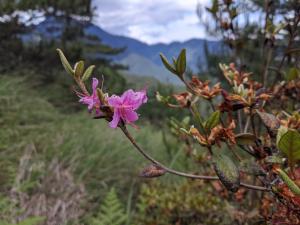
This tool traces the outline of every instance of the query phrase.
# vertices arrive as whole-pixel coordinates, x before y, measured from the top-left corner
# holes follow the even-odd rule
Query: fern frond
[[[93,225],[124,225],[127,219],[127,215],[123,206],[121,202],[118,197],[114,188],[111,188],[111,189],[107,194],[100,208],[100,212],[99,213],[96,217],[92,218],[91,223]]]

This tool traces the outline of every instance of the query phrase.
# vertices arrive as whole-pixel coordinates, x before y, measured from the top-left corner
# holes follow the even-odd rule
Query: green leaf
[[[237,167],[232,160],[228,156],[219,154],[214,154],[213,156],[214,164],[214,168],[217,175],[222,183],[226,188],[226,189],[230,191],[235,192],[239,189],[240,183],[240,176],[239,171]]]
[[[84,71],[84,61],[80,60],[82,61],[77,62],[74,67],[75,75],[75,77],[80,78],[82,75]]]
[[[172,73],[177,74],[176,69],[170,64],[165,56],[161,53],[160,52],[160,57],[165,67]]]
[[[194,115],[194,117],[196,121],[200,131],[200,133],[204,134],[205,132],[205,130],[203,120],[198,109],[196,104],[192,104],[192,108],[191,109]]]
[[[60,49],[56,49],[60,57],[60,59],[64,68],[69,74],[73,76],[74,74],[74,72],[66,57],[65,57],[63,53]]]
[[[280,126],[280,121],[273,115],[268,113],[257,111],[258,114],[261,119],[266,126],[272,129],[278,129]]]
[[[285,134],[288,130],[288,128],[284,126],[280,126],[280,128],[278,130],[276,140],[276,144],[278,147],[278,144],[283,134]]]
[[[124,225],[127,220],[127,215],[129,215],[125,213],[125,209],[122,203],[117,194],[116,190],[112,187],[111,189],[106,195],[102,203],[100,208],[100,212],[93,217],[92,217],[90,222],[87,224],[94,225]]]
[[[244,145],[250,145],[254,143],[255,143],[256,138],[255,135],[254,135],[250,133],[240,133],[242,134],[237,134],[235,137],[235,139],[237,143],[237,144]]]
[[[205,123],[205,129],[208,130],[212,129],[213,128],[219,123],[220,119],[220,111],[216,111],[212,113]]]
[[[190,135],[191,135],[189,131],[184,128],[180,128],[180,131],[185,134]]]
[[[186,69],[186,49],[182,49],[177,59],[176,66],[176,70],[178,75],[181,76],[183,75]]]
[[[287,76],[287,81],[291,81],[298,78],[300,76],[300,72],[299,69],[295,68],[290,68],[288,73]]]
[[[296,185],[293,180],[291,180],[287,174],[282,170],[281,169],[277,169],[277,170],[279,174],[279,175],[284,182],[294,194],[299,195],[300,195],[300,189],[298,185],[297,187],[297,183]]]
[[[298,160],[300,160],[300,133],[296,130],[289,129],[289,130],[282,135],[278,143],[278,147],[281,151],[287,155],[289,161],[292,163]]]
[[[88,67],[84,73],[82,79],[84,81],[88,80],[92,73],[95,67],[96,66],[92,65]]]

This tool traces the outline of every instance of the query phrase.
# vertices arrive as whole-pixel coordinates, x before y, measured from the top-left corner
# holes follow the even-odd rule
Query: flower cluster
[[[202,81],[197,78],[198,77],[193,76],[191,82],[190,81],[190,86],[194,93],[198,96],[200,96],[204,98],[209,100],[213,98],[218,95],[221,91],[220,83],[215,84],[213,87],[209,87],[209,81],[202,82]]]
[[[87,105],[89,112],[95,111],[96,116],[100,116],[102,115],[110,120],[109,124],[111,128],[117,128],[120,122],[121,122],[133,125],[133,123],[138,119],[138,115],[136,111],[141,105],[147,102],[146,90],[138,91],[136,92],[130,89],[124,92],[121,96],[113,95],[109,97],[107,96],[101,96],[101,90],[97,88],[99,82],[96,78],[92,78],[92,94],[77,94],[80,98],[79,102]],[[111,113],[104,111],[106,112],[100,110],[105,107],[109,107],[111,109]],[[100,99],[104,99],[102,103]],[[113,113],[112,119],[111,116],[109,116]]]

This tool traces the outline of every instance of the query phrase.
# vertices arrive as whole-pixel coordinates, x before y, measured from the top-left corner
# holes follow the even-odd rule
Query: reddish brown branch
[[[154,164],[160,167],[170,174],[173,174],[179,176],[195,179],[210,180],[218,180],[220,179],[216,176],[197,175],[193,174],[186,173],[182,172],[169,168],[156,160],[149,155],[137,144],[135,140],[131,135],[127,129],[125,125],[119,125],[120,128],[128,139],[132,144],[146,159],[150,161]],[[239,185],[241,186],[249,189],[261,191],[267,191],[265,192],[271,191],[271,189],[266,187],[258,186],[242,183]]]

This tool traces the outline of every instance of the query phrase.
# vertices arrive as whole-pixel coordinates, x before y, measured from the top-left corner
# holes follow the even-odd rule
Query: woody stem
[[[146,153],[137,143],[133,137],[131,135],[127,129],[125,125],[119,125],[120,128],[124,134],[127,138],[137,150],[139,152],[148,160],[152,162],[154,164],[165,170],[166,172],[179,176],[195,179],[210,180],[218,180],[220,179],[216,176],[197,175],[193,174],[186,173],[175,170],[168,167],[159,162]],[[267,191],[265,192],[271,191],[271,189],[266,187],[258,186],[242,183],[241,182],[240,186],[250,189],[261,191]]]

